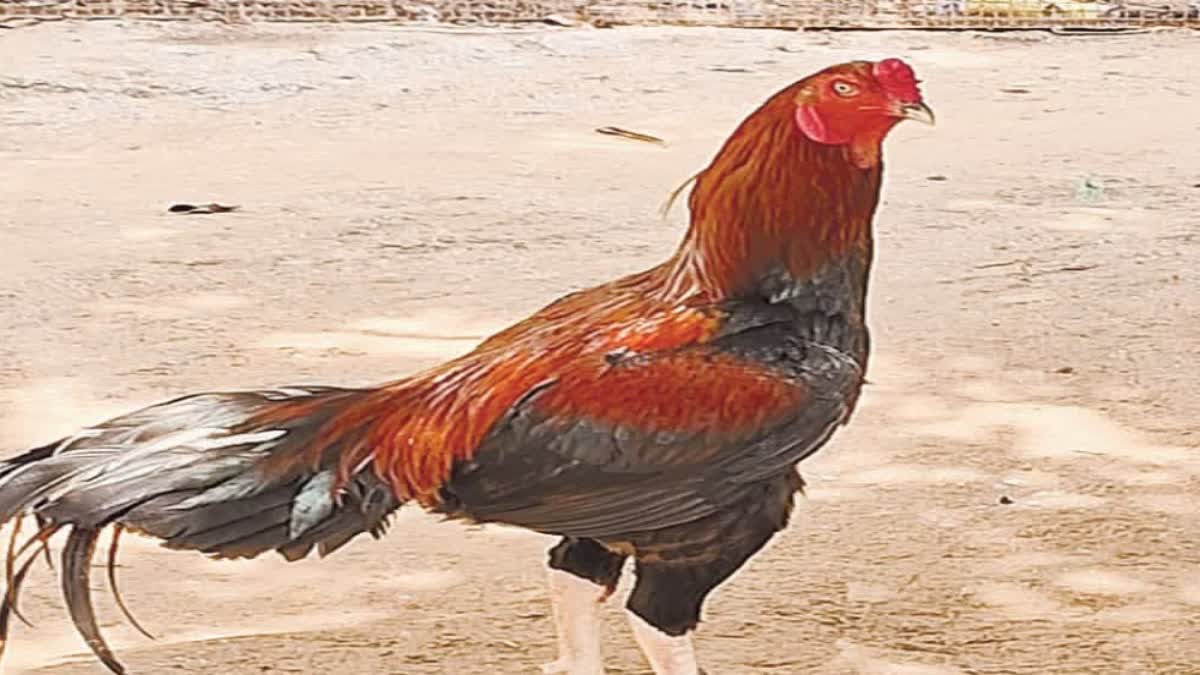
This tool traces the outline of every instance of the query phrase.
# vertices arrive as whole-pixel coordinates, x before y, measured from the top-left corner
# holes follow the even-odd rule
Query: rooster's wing
[[[566,536],[597,538],[665,528],[703,518],[732,503],[764,481],[786,471],[820,447],[849,415],[863,378],[858,361],[837,349],[795,338],[786,325],[756,326],[714,342],[647,354],[616,352],[606,355],[606,364],[577,363],[527,391],[492,429],[471,461],[460,464],[442,490],[446,508],[485,522],[501,522]]]

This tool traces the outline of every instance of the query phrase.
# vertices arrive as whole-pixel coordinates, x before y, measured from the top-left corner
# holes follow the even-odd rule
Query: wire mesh
[[[499,24],[529,22],[583,22],[600,25],[696,25],[732,27],[862,29],[902,28],[917,29],[1121,28],[1160,26],[1200,27],[1200,0],[1100,1],[1085,0],[0,0],[0,21],[15,18],[139,18],[216,20],[230,22],[271,21],[347,21],[434,22],[461,24]]]

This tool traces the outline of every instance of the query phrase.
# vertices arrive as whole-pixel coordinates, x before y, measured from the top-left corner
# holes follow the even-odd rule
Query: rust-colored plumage
[[[693,222],[678,258],[691,265],[705,292],[723,298],[747,291],[771,264],[781,264],[795,278],[809,277],[826,261],[845,255],[852,248],[868,251],[872,205],[879,189],[879,167],[848,171],[843,147],[816,145],[796,133],[793,115],[795,92],[802,87],[794,86],[774,96],[736,130],[709,167],[697,179],[689,201]]]
[[[587,409],[600,417],[616,419],[628,414],[617,407],[636,403],[604,396],[597,390],[617,381],[611,374],[605,381],[606,355],[615,350],[659,351],[707,340],[717,332],[720,321],[711,309],[722,300],[747,292],[773,266],[780,265],[794,278],[809,277],[823,264],[855,250],[868,258],[871,253],[870,223],[880,185],[879,165],[863,169],[847,164],[845,148],[815,144],[796,132],[792,109],[807,80],[776,93],[736,129],[708,168],[698,174],[689,201],[692,222],[682,245],[668,261],[644,273],[568,296],[486,341],[469,355],[383,388],[332,422],[324,439],[327,443],[367,424],[369,428],[341,463],[343,481],[369,461],[398,494],[431,506],[455,463],[470,458],[487,432],[526,390],[548,379],[564,380],[554,394],[556,402],[572,398],[576,386],[581,401],[593,399],[613,404],[587,403]],[[727,374],[708,363],[703,369],[679,363],[674,369],[662,369],[659,392],[667,396],[695,383],[713,385],[709,390],[731,398],[722,407],[746,404],[745,412],[727,418],[751,423],[766,415],[760,403],[795,404],[796,393],[741,400],[735,381],[721,382]],[[670,420],[676,427],[707,422],[694,417],[708,406],[697,405]],[[856,62],[844,67],[859,74],[870,65]],[[322,444],[316,444],[314,462]]]
[[[621,351],[660,351],[705,340],[718,328],[715,318],[705,311],[655,300],[652,293],[661,287],[662,270],[654,270],[636,278],[572,295],[484,342],[472,353],[417,375],[380,388],[332,419],[302,458],[287,458],[271,470],[286,473],[318,462],[328,445],[346,437],[358,439],[339,459],[342,482],[368,464],[402,497],[430,506],[438,502],[438,492],[456,462],[469,459],[491,427],[527,390],[551,379],[562,383],[556,396],[576,385],[585,386],[610,368],[608,355]],[[252,420],[254,426],[305,412],[301,410],[271,410],[268,418]]]
[[[6,566],[9,589],[0,605],[0,653],[31,562],[29,547],[65,527],[70,532],[63,555],[63,590],[72,618],[93,651],[113,672],[125,672],[100,635],[88,591],[90,562],[99,533],[106,527],[158,537],[169,547],[198,550],[221,558],[246,558],[274,549],[289,560],[333,552],[360,534],[382,535],[393,512],[408,502],[474,522],[502,522],[564,537],[549,556],[552,567],[611,590],[628,555],[636,558],[638,578],[627,607],[643,624],[639,639],[668,639],[674,665],[653,664],[657,673],[697,673],[694,661],[676,640],[696,626],[704,598],[786,524],[800,480],[794,466],[822,446],[855,409],[870,344],[864,317],[872,244],[871,227],[881,184],[880,144],[901,118],[932,120],[907,64],[893,60],[836,65],[787,87],[750,114],[693,182],[688,230],[680,247],[660,266],[566,296],[486,340],[465,356],[391,383],[364,389],[310,386],[189,396],[137,411],[0,463],[0,524],[33,515],[40,529],[24,546],[11,545]],[[596,662],[567,664],[570,672],[600,672]]]

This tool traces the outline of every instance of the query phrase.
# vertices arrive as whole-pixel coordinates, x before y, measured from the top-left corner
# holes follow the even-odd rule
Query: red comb
[[[900,59],[891,58],[877,62],[873,67],[873,75],[889,97],[901,102],[918,102],[922,99],[914,72],[910,66]]]

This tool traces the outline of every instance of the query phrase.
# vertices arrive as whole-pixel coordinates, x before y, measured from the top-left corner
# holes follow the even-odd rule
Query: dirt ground
[[[196,391],[303,383],[368,384],[435,363],[566,291],[649,266],[669,253],[682,232],[682,209],[663,224],[655,214],[667,191],[704,163],[743,116],[774,90],[834,61],[899,55],[915,64],[940,126],[901,126],[891,138],[870,312],[878,356],[856,421],[803,469],[812,487],[791,528],[712,598],[697,646],[711,673],[923,674],[980,673],[1200,673],[1200,390],[1195,381],[1200,342],[1200,71],[1194,67],[1200,35],[1170,32],[1120,37],[890,33],[840,34],[684,29],[469,31],[320,25],[247,28],[107,22],[50,24],[0,33],[0,446],[10,453],[139,404]],[[97,577],[98,603],[111,641],[135,673],[531,673],[554,654],[541,562],[549,539],[507,529],[461,527],[406,510],[385,541],[361,540],[326,561],[219,563],[129,540],[121,572],[127,600],[160,640],[150,643],[124,625]],[[66,675],[101,672],[69,626],[52,573],[39,567],[22,603],[38,627],[17,626],[2,672]],[[607,616],[610,673],[646,673],[616,601]],[[240,203],[242,211],[214,216],[167,216],[171,202]],[[665,137],[665,149],[593,133],[608,124]]]

